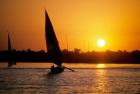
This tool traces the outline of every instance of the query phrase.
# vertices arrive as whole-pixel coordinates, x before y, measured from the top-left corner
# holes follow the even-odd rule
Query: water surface
[[[64,70],[66,71],[60,74],[54,75],[47,74],[49,73],[49,69],[47,68],[24,68],[26,67],[22,68],[15,67],[17,68],[1,68],[0,71],[0,94],[139,94],[140,92],[140,68],[137,67],[139,66],[133,67],[135,66],[124,68],[90,68],[85,66],[85,68],[79,66],[81,68],[77,68],[78,64],[75,70],[77,72],[72,72],[68,70]],[[69,65],[70,67],[74,66],[73,65]]]

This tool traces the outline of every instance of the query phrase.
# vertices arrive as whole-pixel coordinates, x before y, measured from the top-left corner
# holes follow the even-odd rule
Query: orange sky
[[[10,32],[11,40],[13,48],[20,50],[24,49],[41,50],[41,49],[46,50],[44,27],[44,7],[47,10],[60,43],[61,49],[67,48],[67,44],[70,51],[75,48],[79,48],[85,51],[90,50],[96,50],[94,51],[103,50],[127,50],[132,51],[130,50],[140,49],[140,0],[0,0],[0,50],[7,49],[7,30]],[[101,38],[106,40],[106,45],[103,49],[96,46],[96,41]]]

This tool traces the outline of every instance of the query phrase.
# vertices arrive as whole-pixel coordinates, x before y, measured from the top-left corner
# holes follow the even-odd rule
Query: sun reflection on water
[[[107,86],[107,82],[108,82],[106,78],[106,70],[101,68],[105,68],[103,66],[105,65],[97,65],[102,67],[98,67],[100,68],[96,70],[96,82],[95,86],[97,87],[95,91],[94,87],[93,90],[95,92],[102,92],[103,93],[108,92]]]
[[[104,64],[97,64],[96,67],[99,68],[105,68],[107,66]]]

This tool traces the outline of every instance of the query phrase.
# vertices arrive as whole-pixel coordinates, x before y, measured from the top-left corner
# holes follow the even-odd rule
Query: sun
[[[100,39],[98,40],[97,41],[97,46],[100,47],[105,47],[106,43],[104,39]]]
[[[95,67],[100,68],[105,68],[107,66],[104,64],[97,64],[97,66]]]

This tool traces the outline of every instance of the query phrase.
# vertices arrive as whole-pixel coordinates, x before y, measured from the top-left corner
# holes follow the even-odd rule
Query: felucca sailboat
[[[16,65],[16,62],[12,61],[12,49],[10,39],[9,33],[8,35],[8,50],[9,56],[8,67],[11,67],[12,65]]]
[[[56,66],[55,68],[54,65],[51,67],[51,72],[54,73],[58,73],[63,72],[65,67],[63,66],[62,65],[62,52],[61,52],[59,44],[55,33],[51,22],[48,15],[46,9],[45,12],[45,31],[46,43],[48,55],[51,60]]]

